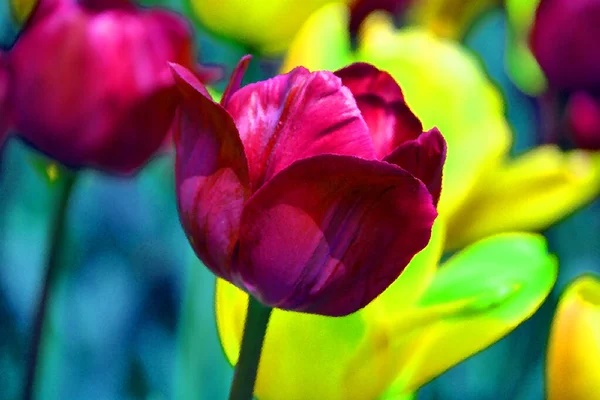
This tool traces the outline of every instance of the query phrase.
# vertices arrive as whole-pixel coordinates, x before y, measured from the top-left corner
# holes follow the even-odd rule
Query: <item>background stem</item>
[[[256,379],[263,343],[272,309],[262,304],[251,296],[249,296],[248,308],[239,358],[235,369],[233,381],[230,393],[229,400],[249,400],[253,398],[254,387]]]
[[[65,169],[60,171],[63,177],[58,200],[58,209],[54,216],[50,229],[47,263],[42,283],[42,290],[35,316],[31,341],[30,351],[27,362],[25,383],[23,395],[23,400],[31,400],[33,396],[36,373],[39,362],[41,344],[43,337],[45,318],[48,307],[49,300],[57,273],[59,263],[58,260],[62,245],[64,234],[64,228],[69,200],[75,181],[76,174]]]

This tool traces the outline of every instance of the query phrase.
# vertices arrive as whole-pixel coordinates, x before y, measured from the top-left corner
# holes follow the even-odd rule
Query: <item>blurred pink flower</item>
[[[175,133],[176,155],[176,187],[181,222],[197,255],[216,274],[250,293],[264,304],[282,309],[337,316],[351,313],[367,305],[398,277],[412,258],[428,244],[440,193],[442,172],[446,151],[445,140],[436,128],[425,133],[419,120],[406,105],[400,88],[390,75],[368,64],[356,63],[334,73],[326,71],[311,72],[301,67],[268,80],[251,84],[237,90],[249,59],[245,57],[236,69],[220,104],[214,102],[192,73],[180,66],[172,66],[182,97]]]
[[[551,91],[568,95],[566,119],[573,142],[580,148],[595,150],[600,149],[600,48],[597,43],[600,33],[600,0],[541,0],[537,9],[535,21],[531,33],[530,41],[532,50],[546,77]]]
[[[21,137],[38,149],[64,164],[74,167],[91,167],[114,173],[127,173],[136,170],[149,160],[163,142],[170,128],[176,107],[176,89],[167,62],[177,62],[194,69],[194,62],[191,31],[184,19],[168,11],[137,8],[127,0],[42,0],[32,19],[8,55],[10,74],[9,100],[12,105],[14,125]]]

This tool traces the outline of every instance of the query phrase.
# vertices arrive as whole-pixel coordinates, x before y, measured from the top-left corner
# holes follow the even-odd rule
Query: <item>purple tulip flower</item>
[[[174,138],[176,147],[176,189],[181,222],[197,255],[217,275],[245,290],[266,305],[288,310],[334,316],[346,315],[366,306],[399,276],[415,254],[424,248],[429,241],[441,188],[442,169],[446,153],[445,140],[437,129],[424,132],[419,120],[406,105],[400,88],[390,75],[368,64],[357,63],[333,73],[325,71],[311,72],[301,67],[286,74],[239,88],[250,57],[245,57],[238,65],[220,103],[215,103],[194,74],[178,64],[172,67],[181,96]]]
[[[600,81],[600,47],[597,42],[600,37],[600,0],[542,0],[538,7],[534,24],[531,33],[530,41],[532,50],[547,78],[550,90],[567,97],[566,120],[574,143],[581,148],[595,150],[600,149]]]

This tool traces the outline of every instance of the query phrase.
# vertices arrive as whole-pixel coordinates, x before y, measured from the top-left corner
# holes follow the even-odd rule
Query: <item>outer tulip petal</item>
[[[546,380],[548,400],[589,400],[598,398],[600,391],[600,282],[597,277],[585,276],[579,278],[568,287],[561,299],[553,323],[548,347],[547,370]]]
[[[221,106],[226,107],[231,97],[236,91],[240,89],[244,75],[247,69],[252,57],[251,55],[246,55],[240,59],[233,72],[227,86],[224,91],[221,101]]]
[[[405,100],[400,87],[389,73],[380,70],[370,64],[362,62],[358,62],[350,65],[335,72],[336,75],[341,78],[344,85],[349,88],[355,97],[367,94],[374,94],[389,103],[401,100]]]
[[[172,124],[173,116],[177,107],[177,89],[171,86],[155,90],[154,94],[147,96],[129,110],[126,117],[117,122],[118,130],[123,134],[115,136],[113,140],[105,143],[104,148],[99,148],[88,161],[89,165],[109,172],[122,173],[131,173],[148,160],[148,154],[155,154],[164,141],[165,136]]]
[[[296,160],[322,154],[332,154],[351,155],[369,159],[375,159],[373,145],[367,127],[362,117],[351,92],[343,86],[340,79],[330,72],[322,71],[311,73],[303,68],[298,68],[287,74],[277,76],[269,80],[248,85],[237,91],[230,99],[227,109],[234,119],[244,146],[250,169],[251,187],[255,190],[277,173]]]
[[[349,314],[367,305],[397,278],[415,254],[424,248],[429,240],[436,213],[429,194],[422,183],[403,170],[390,164],[344,156],[323,155],[299,161],[277,175],[248,201],[244,209],[240,234],[240,258],[242,279],[251,293],[265,304],[284,309],[336,316]]]
[[[344,381],[345,369],[370,330],[381,328],[380,323],[393,316],[401,315],[417,300],[433,278],[442,249],[444,232],[440,229],[439,218],[434,225],[431,241],[425,249],[415,256],[407,268],[391,286],[365,308],[348,316],[333,318],[312,314],[291,312],[273,309],[262,352],[255,392],[259,400],[273,400],[288,399],[293,400],[316,399],[339,400],[360,400],[377,398],[390,381],[383,379],[383,374],[374,374],[363,381]],[[233,365],[237,363],[249,295],[220,278],[217,283],[215,301],[217,325],[226,356]],[[198,326],[204,321],[198,321]],[[198,349],[198,345],[191,348]]]
[[[414,140],[406,142],[401,145],[391,154],[383,160],[398,165],[420,179],[426,185],[432,196],[436,205],[439,199],[441,191],[443,166],[446,158],[446,143],[441,133],[436,127],[424,133]]]
[[[181,69],[174,67],[174,75],[182,96],[175,134],[176,154],[176,184],[178,204],[181,222],[197,255],[217,275],[231,280],[231,264],[234,247],[238,240],[240,219],[244,202],[249,196],[249,180],[246,159],[241,141],[232,119],[225,109],[194,88],[196,83],[189,81],[190,75],[181,73]]]
[[[401,144],[406,141],[416,139],[421,133],[423,129],[421,123],[405,103],[403,97],[401,89],[391,76],[387,72],[381,71],[368,63],[355,63],[334,73],[342,79],[342,83],[352,91],[362,115],[366,122],[373,141],[378,159],[382,159],[389,154]]]
[[[600,191],[600,154],[583,151],[562,152],[554,146],[541,146],[521,156],[489,175],[486,181],[477,186],[478,190],[448,221],[447,248],[457,248],[487,235],[508,230],[541,230],[546,228],[596,197]]]
[[[363,381],[370,376],[376,376],[373,371],[382,371],[395,377],[394,383],[388,387],[384,398],[410,393],[464,359],[494,343],[532,315],[549,293],[556,279],[557,267],[555,258],[547,253],[545,241],[541,236],[515,233],[498,235],[476,243],[455,256],[441,266],[434,280],[413,310],[387,322],[386,326],[372,330],[372,337],[366,341],[347,368],[346,382]]]

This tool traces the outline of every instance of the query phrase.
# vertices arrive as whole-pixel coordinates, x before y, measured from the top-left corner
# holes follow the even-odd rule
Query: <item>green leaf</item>
[[[500,339],[533,314],[548,295],[556,279],[557,262],[554,256],[548,254],[545,241],[542,236],[522,233],[508,233],[490,237],[473,244],[441,266],[433,282],[421,298],[417,307],[408,318],[416,323],[408,323],[405,318],[389,322],[389,344],[380,351],[396,361],[397,378],[385,395],[410,393],[448,369]],[[364,366],[370,365],[370,360],[361,360]]]

